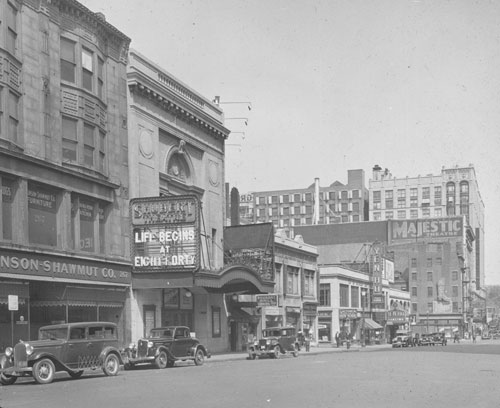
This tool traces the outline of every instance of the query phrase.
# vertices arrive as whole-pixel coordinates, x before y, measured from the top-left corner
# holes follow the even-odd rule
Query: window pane
[[[83,88],[88,89],[86,90],[92,91],[92,74],[91,72],[84,69],[82,73],[82,84]]]
[[[75,43],[64,38],[61,38],[61,45],[60,43],[61,51],[61,59],[74,63],[75,63]]]
[[[45,188],[35,184],[29,184],[28,189],[28,215],[29,237],[29,242],[39,244],[53,246],[57,246],[57,224],[56,191]]]
[[[81,198],[79,202],[80,218],[80,249],[83,251],[94,252],[95,248],[94,241],[94,203],[82,199]]]
[[[63,155],[63,159],[76,162],[77,160],[77,143],[66,140],[63,140],[62,146],[63,152],[62,150]]]
[[[62,60],[61,61],[61,79],[68,82],[75,83],[75,65],[69,62]]]
[[[77,139],[77,121],[63,116],[62,121],[62,126],[63,138],[76,141]]]
[[[86,124],[84,126],[84,163],[90,166],[94,166],[94,147],[95,143],[94,138],[94,127]]]
[[[82,67],[83,69],[88,71],[93,72],[93,67],[92,54],[90,51],[83,49],[82,52]]]

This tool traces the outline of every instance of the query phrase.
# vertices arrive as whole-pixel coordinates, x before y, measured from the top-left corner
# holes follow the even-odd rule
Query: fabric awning
[[[369,318],[365,318],[364,320],[364,324],[366,329],[375,330],[382,329],[383,327],[373,320]]]

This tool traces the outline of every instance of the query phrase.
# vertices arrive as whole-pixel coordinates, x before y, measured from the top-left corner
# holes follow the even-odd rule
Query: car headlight
[[[268,345],[271,344],[271,340],[267,339],[269,340],[266,340],[266,344]]]
[[[151,341],[148,341],[148,345],[147,343],[148,348],[152,348],[154,345],[155,344]]]
[[[34,347],[32,345],[28,344],[25,345],[26,348],[26,352],[28,356],[32,354],[34,351]]]
[[[260,343],[258,341],[254,341],[254,346],[256,346]]]
[[[129,349],[134,349],[135,347],[135,343],[130,343],[128,346]]]
[[[12,355],[13,351],[14,350],[10,347],[7,347],[5,350],[5,352],[6,356],[10,357]]]

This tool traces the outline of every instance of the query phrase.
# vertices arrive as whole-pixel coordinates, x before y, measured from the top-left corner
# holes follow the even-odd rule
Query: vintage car
[[[403,335],[397,335],[392,341],[392,346],[393,348],[397,348],[408,347],[410,344],[411,339],[409,336]]]
[[[274,358],[278,358],[283,354],[291,353],[295,357],[297,357],[300,350],[300,345],[295,332],[296,332],[294,327],[275,327],[262,330],[262,337],[249,345],[248,348],[249,358],[253,360],[257,357],[268,356]]]
[[[0,384],[9,385],[14,383],[18,377],[27,376],[32,376],[37,383],[44,384],[52,382],[56,372],[66,372],[73,378],[78,378],[83,374],[84,370],[101,368],[107,376],[117,375],[122,361],[119,349],[119,343],[116,324],[108,322],[80,322],[46,326],[39,328],[38,340],[32,341],[21,341],[13,347],[7,347],[4,353],[0,355]]]
[[[190,329],[184,326],[171,326],[151,329],[149,336],[138,340],[137,344],[132,343],[123,351],[124,369],[130,369],[140,364],[151,364],[161,369],[168,367],[172,367],[176,361],[181,361],[192,360],[197,365],[203,365],[205,358],[211,358],[209,350],[199,342],[199,340],[191,336]]]
[[[437,343],[433,334],[422,334],[419,339],[418,345],[421,346],[426,346],[430,345],[434,346]]]

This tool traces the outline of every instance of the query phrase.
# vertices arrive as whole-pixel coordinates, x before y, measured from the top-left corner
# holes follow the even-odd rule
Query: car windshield
[[[277,330],[264,330],[263,332],[263,336],[266,337],[279,337],[281,332],[279,329],[275,329]]]
[[[173,330],[169,329],[152,329],[150,333],[150,338],[154,338],[171,337],[173,336]]]
[[[51,328],[49,329],[41,329],[39,332],[39,340],[54,340],[59,339],[63,340],[67,339],[67,335],[68,329],[66,328]]]

